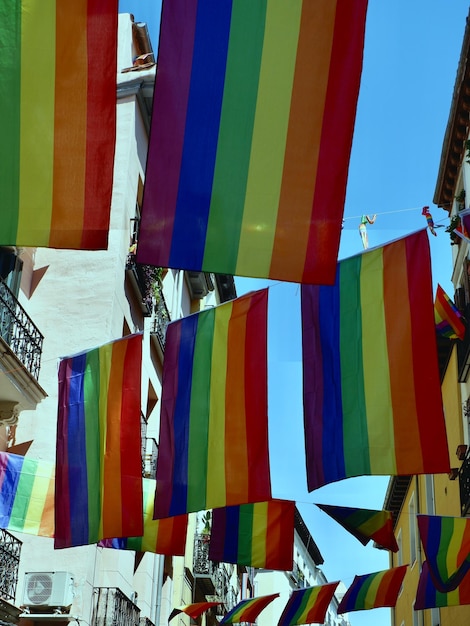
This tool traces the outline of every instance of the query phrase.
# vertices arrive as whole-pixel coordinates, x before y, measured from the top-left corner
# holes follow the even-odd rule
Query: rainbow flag
[[[239,564],[253,567],[287,571],[291,571],[293,566],[294,526],[295,502],[283,500],[270,500],[272,501],[214,509],[212,513],[212,523],[209,550],[209,559],[219,562]]]
[[[163,4],[157,75],[137,261],[159,266],[277,279],[298,282],[330,284],[334,281],[356,107],[361,75],[367,0],[256,0],[171,0]]]
[[[0,65],[2,92],[0,99],[0,161],[2,165],[0,188],[3,209],[0,225],[0,245],[34,246],[81,249],[105,249],[107,245],[113,175],[116,123],[117,0],[74,0],[70,2],[55,0],[2,0],[0,35],[2,46]]]
[[[278,626],[295,626],[301,624],[305,624],[318,623],[323,624],[328,607],[333,597],[335,591],[340,581],[293,591],[279,619]]]
[[[429,244],[426,229],[387,245],[341,261],[338,265],[335,286],[302,285],[303,385],[308,489],[313,490],[331,482],[358,475],[402,475],[450,472],[450,464],[442,403],[435,333]]]
[[[463,605],[470,604],[470,574],[463,577],[457,588],[452,591],[446,592],[441,592],[436,589],[429,571],[428,563],[425,560],[420,575],[414,608],[416,610],[421,610],[433,608]]]
[[[36,460],[5,452],[0,452],[0,528],[30,534],[49,537],[54,537],[54,464]]]
[[[189,616],[194,620],[197,620],[197,618],[210,608],[223,604],[222,602],[198,602],[176,608],[171,612],[168,620],[169,622],[172,618],[181,613],[184,613]]]
[[[270,500],[271,496],[267,420],[267,313],[268,291],[263,289],[224,304],[178,320],[168,325],[164,358],[159,453],[157,464],[158,497],[155,503],[155,519],[224,506]]]
[[[389,511],[383,511],[358,508],[318,504],[316,505],[336,521],[355,537],[365,546],[372,539],[377,543],[379,547],[387,549],[393,552],[398,552],[399,548],[394,535],[392,513]]]
[[[452,591],[458,586],[470,568],[470,519],[466,518],[448,517],[425,515],[417,515],[418,527],[430,574],[437,589],[444,593]]]
[[[143,532],[143,503],[140,430],[142,334],[137,334],[61,360],[59,367],[59,386],[56,473],[55,548],[61,548],[98,542],[102,538],[142,536]]]
[[[466,327],[460,312],[440,285],[438,285],[434,305],[434,310],[436,329],[439,334],[452,339],[458,339],[463,340],[465,336]]]
[[[143,510],[144,518],[143,523],[144,527],[143,536],[137,537],[105,539],[98,543],[103,547],[133,550],[137,552],[150,552],[167,555],[184,556],[185,550],[188,520],[188,515],[183,515],[157,520],[153,519],[156,488],[156,480],[143,478]]]
[[[242,622],[254,623],[263,609],[281,594],[275,593],[273,594],[247,599],[241,601],[223,617],[219,624],[232,624]]]
[[[408,565],[403,565],[394,568],[360,576],[356,576],[338,606],[337,612],[340,614],[353,611],[370,609],[384,607],[394,607],[406,573]]]

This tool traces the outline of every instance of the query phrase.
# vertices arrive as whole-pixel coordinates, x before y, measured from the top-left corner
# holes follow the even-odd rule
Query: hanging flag
[[[460,583],[465,575],[470,569],[470,519],[427,515],[417,515],[418,527],[430,574],[437,589],[443,593],[453,591]]]
[[[450,464],[442,403],[435,333],[429,245],[427,231],[423,230],[392,243],[339,262],[335,286],[302,286],[303,380],[307,475],[308,487],[310,491],[337,480],[359,475],[402,475],[450,472]]]
[[[211,608],[223,604],[222,602],[199,602],[186,605],[173,609],[168,619],[169,622],[172,618],[181,613],[184,613],[189,616],[194,620],[195,620],[206,611]]]
[[[173,0],[163,4],[157,75],[137,261],[160,266],[329,285],[333,282],[340,237],[348,169],[362,65],[367,0],[290,0],[263,0],[255,3],[249,0]]]
[[[422,215],[426,217],[427,225],[432,235],[437,236],[435,229],[436,228],[433,220],[432,216],[429,211],[429,206],[425,206],[422,210]]]
[[[241,601],[223,617],[219,624],[231,624],[243,622],[254,623],[259,615],[275,598],[279,597],[280,593],[278,593],[268,595],[255,598],[246,599]]]
[[[294,626],[304,624],[318,623],[323,624],[328,607],[333,597],[335,591],[340,581],[293,591],[279,619],[278,626]]]
[[[392,513],[389,511],[383,511],[348,507],[317,504],[317,506],[336,521],[355,537],[365,546],[372,539],[377,543],[379,547],[387,549],[393,552],[398,552],[399,548],[394,535]]]
[[[438,591],[433,583],[433,580],[430,574],[427,561],[424,561],[419,580],[415,603],[414,604],[414,610],[421,610],[433,608],[470,604],[470,574],[463,577],[463,578],[456,589],[445,593]]]
[[[354,577],[353,582],[346,592],[338,606],[338,614],[354,611],[385,607],[394,607],[396,603],[408,565],[403,565],[391,569]]]
[[[224,506],[270,500],[271,496],[267,420],[267,313],[268,291],[264,289],[171,323],[167,330],[163,374],[159,454],[157,462],[158,499],[156,497],[154,517],[159,518]]]
[[[117,0],[74,0],[70,2],[35,0],[3,0],[0,34],[2,49],[0,64],[2,91],[0,98],[0,161],[2,165],[0,188],[3,209],[0,225],[0,245],[85,249],[105,249],[107,245],[112,190],[116,125]]]
[[[294,529],[295,505],[294,501],[276,500],[265,502],[214,509],[212,513],[212,523],[209,550],[209,559],[219,562],[231,563],[261,568],[287,571],[291,571],[293,566]]]
[[[440,335],[453,339],[458,339],[463,340],[465,336],[466,326],[461,314],[442,287],[438,283],[434,306],[434,311],[436,330]]]
[[[167,555],[184,556],[185,550],[188,520],[188,515],[181,515],[158,520],[153,520],[156,486],[156,480],[143,478],[143,493],[144,499],[143,506],[144,516],[143,523],[144,527],[143,536],[139,537],[105,539],[98,543],[103,547],[133,550],[139,552],[150,552]]]
[[[98,542],[102,538],[142,536],[143,532],[141,447],[140,426],[142,335],[137,334],[61,360],[59,367],[59,386],[56,475],[55,548],[61,548]]]
[[[48,537],[54,537],[54,464],[36,460],[6,452],[0,452],[0,528],[30,534]]]

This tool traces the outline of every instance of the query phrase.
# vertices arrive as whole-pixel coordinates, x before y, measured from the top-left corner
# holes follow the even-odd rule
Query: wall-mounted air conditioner
[[[73,598],[73,578],[71,574],[67,572],[59,571],[57,572],[30,572],[25,574],[23,597],[22,605],[31,608],[50,608],[59,607],[63,608],[68,607],[72,604]]]

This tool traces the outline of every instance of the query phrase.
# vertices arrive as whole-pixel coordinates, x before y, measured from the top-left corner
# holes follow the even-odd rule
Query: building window
[[[434,490],[433,475],[427,474],[429,475],[425,475],[425,482],[426,504],[426,512],[429,516],[435,514],[434,497]]]
[[[410,544],[410,564],[412,565],[416,562],[417,554],[417,540],[416,517],[416,513],[415,498],[414,494],[410,497],[409,510],[409,522]]]
[[[19,293],[21,278],[21,274],[23,263],[21,259],[12,251],[6,248],[0,248],[0,276],[17,299]]]
[[[403,558],[402,537],[402,533],[401,529],[400,529],[397,534],[397,544],[399,548],[398,552],[396,554],[397,562],[397,566],[399,566],[403,565]]]

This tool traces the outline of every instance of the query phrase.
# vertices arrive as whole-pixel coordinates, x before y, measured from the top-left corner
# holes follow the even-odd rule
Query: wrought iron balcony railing
[[[93,626],[140,626],[140,609],[118,588],[98,587],[93,589],[93,613],[92,622]]]
[[[0,278],[0,335],[4,342],[9,346],[16,356],[30,373],[38,380],[40,368],[42,351],[43,337],[39,331],[3,280]]]
[[[0,528],[0,597],[14,603],[18,578],[18,573],[20,557],[22,542],[5,530]]]
[[[159,342],[161,348],[164,352],[165,345],[166,329],[171,320],[170,315],[165,300],[161,283],[156,286],[155,292],[156,296],[151,328],[151,332],[155,334]]]
[[[470,507],[470,456],[467,455],[462,464],[459,471],[460,503],[461,501],[461,515],[465,516],[469,513]]]
[[[206,590],[206,595],[208,594],[217,596],[222,602],[226,603],[228,593],[230,586],[230,575],[233,570],[233,566],[225,564],[219,564],[214,562],[209,559],[209,546],[210,534],[195,534],[194,554],[193,561],[193,572],[196,579],[207,581]]]

